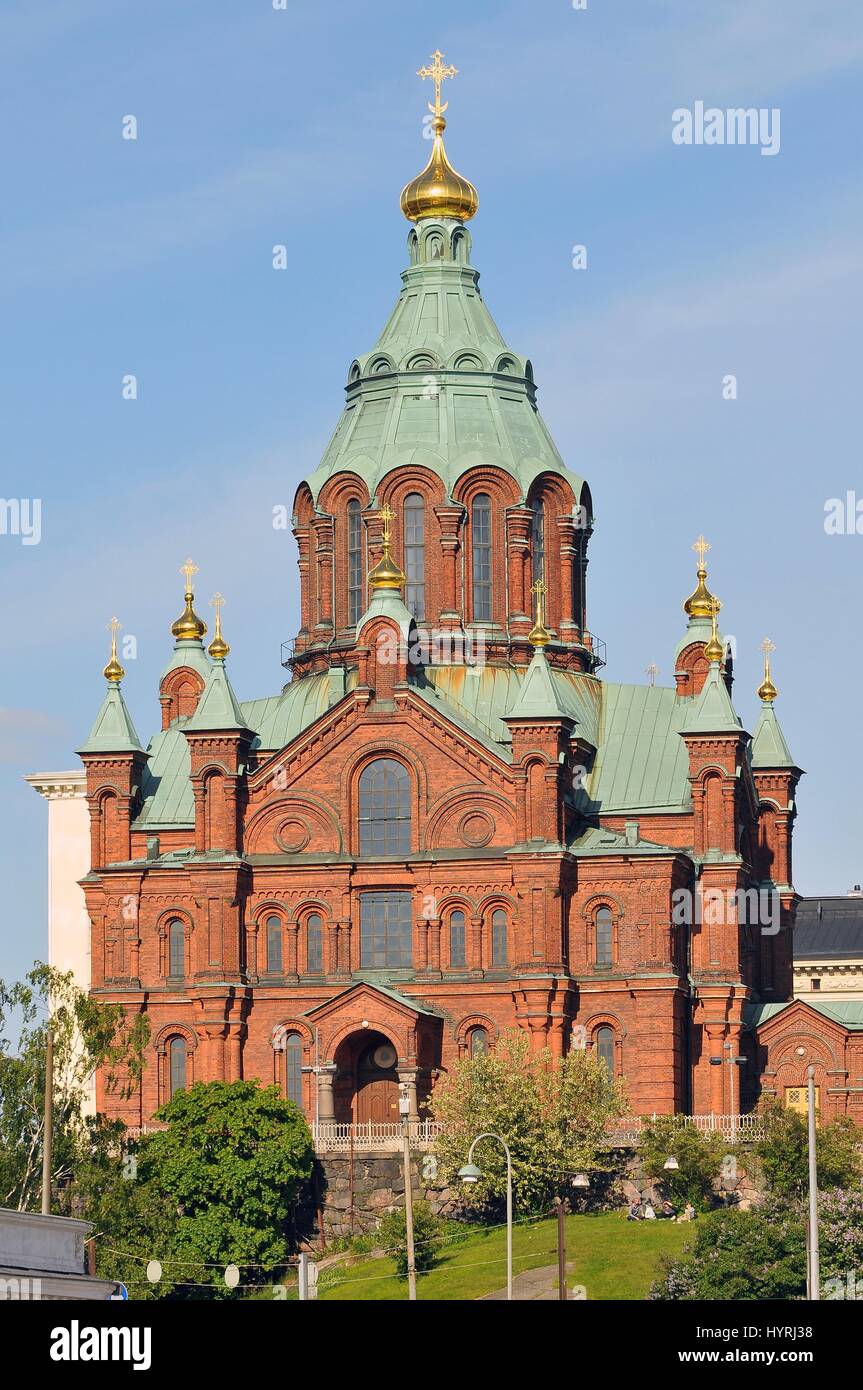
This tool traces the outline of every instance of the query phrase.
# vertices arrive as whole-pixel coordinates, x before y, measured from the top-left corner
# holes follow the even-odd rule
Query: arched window
[[[362,773],[359,786],[359,812],[360,854],[367,855],[406,854],[411,851],[411,832],[410,783],[408,772],[402,764],[392,759],[380,759],[370,764]]]
[[[348,623],[354,625],[359,621],[363,610],[363,544],[361,506],[357,499],[353,499],[348,503],[347,514],[348,605]]]
[[[283,953],[282,946],[283,942],[282,923],[279,915],[271,915],[266,920],[267,946],[267,972],[275,974],[281,974],[283,970]]]
[[[504,966],[507,961],[507,919],[506,912],[502,909],[496,909],[492,916],[492,943],[491,962],[493,966]]]
[[[602,907],[596,912],[595,925],[595,963],[600,966],[607,966],[613,964],[613,919],[611,910],[607,907]]]
[[[295,1033],[290,1033],[285,1040],[285,1087],[287,1099],[295,1103],[298,1107],[302,1108],[302,1067],[303,1049],[301,1037]]]
[[[169,1046],[169,1084],[171,1097],[186,1088],[187,1056],[187,1044],[185,1038],[176,1036],[171,1039]]]
[[[485,494],[478,494],[472,503],[471,520],[473,620],[479,622],[492,620],[492,547],[491,534],[492,518],[490,497]]]
[[[309,915],[306,926],[307,942],[307,969],[309,973],[320,973],[323,969],[323,925],[321,916],[317,912]]]
[[[488,1031],[483,1027],[476,1027],[471,1031],[469,1040],[470,1048],[470,1055],[474,1057],[487,1054],[489,1051],[489,1042]]]
[[[531,531],[531,543],[533,578],[534,582],[544,579],[545,575],[545,512],[544,501],[538,497],[534,504]]]
[[[424,499],[419,494],[411,493],[404,500],[404,557],[406,580],[406,606],[417,621],[423,621],[425,617],[425,545],[424,522]]]
[[[598,1057],[606,1064],[609,1076],[613,1078],[615,1074],[615,1060],[614,1055],[615,1043],[614,1030],[609,1026],[602,1026],[595,1032],[594,1044]]]
[[[465,915],[463,911],[458,910],[451,912],[449,926],[450,950],[450,964],[452,968],[464,968],[466,963],[465,928]]]
[[[173,920],[169,925],[168,933],[169,949],[169,966],[168,973],[171,978],[182,979],[185,975],[185,928],[183,922],[179,920]]]

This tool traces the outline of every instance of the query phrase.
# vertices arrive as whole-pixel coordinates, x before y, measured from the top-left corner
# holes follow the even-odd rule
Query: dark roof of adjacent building
[[[823,897],[802,899],[798,905],[794,931],[794,960],[837,959],[863,956],[863,896],[848,895],[841,897]]]

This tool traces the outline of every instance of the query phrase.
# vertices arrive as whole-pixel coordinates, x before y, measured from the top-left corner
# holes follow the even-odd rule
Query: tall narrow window
[[[179,979],[183,978],[185,974],[185,929],[182,921],[175,920],[170,923],[169,930],[169,975],[174,978]]]
[[[598,1029],[595,1035],[595,1048],[599,1057],[606,1065],[609,1076],[613,1078],[615,1073],[614,1048],[615,1044],[613,1028],[604,1025]]]
[[[450,920],[450,965],[454,968],[463,968],[466,964],[465,929],[465,915],[463,911],[458,910],[451,913]]]
[[[470,1055],[474,1057],[487,1054],[489,1051],[489,1042],[488,1033],[486,1029],[482,1027],[477,1027],[472,1030],[470,1036]]]
[[[302,1109],[302,1040],[298,1034],[293,1033],[288,1035],[285,1040],[285,1085],[287,1098]]]
[[[281,974],[283,970],[282,931],[282,923],[280,917],[276,915],[270,915],[266,921],[267,943],[267,972],[277,974]]]
[[[534,582],[545,578],[545,508],[542,499],[538,498],[534,504],[531,532],[531,543],[533,578]]]
[[[412,915],[413,896],[411,892],[393,892],[381,891],[361,894],[360,902],[361,965],[364,968],[396,969],[410,966],[412,962]]]
[[[363,610],[363,544],[361,506],[359,500],[353,499],[348,503],[347,514],[348,603],[348,623],[354,625],[359,621]]]
[[[171,1097],[186,1088],[187,1054],[187,1047],[186,1040],[182,1037],[175,1037],[170,1040],[169,1051],[170,1075],[169,1080]]]
[[[478,494],[472,503],[471,520],[471,535],[473,578],[473,620],[479,622],[492,620],[492,583],[491,498],[485,494]]]
[[[613,920],[611,910],[605,906],[597,911],[595,922],[596,964],[600,966],[607,966],[613,963]]]
[[[497,909],[492,915],[492,966],[504,966],[507,962],[507,921],[506,912],[502,909]]]
[[[418,494],[409,494],[404,501],[404,559],[406,579],[406,606],[417,621],[423,621],[425,617],[425,545],[424,522],[424,499]]]
[[[307,918],[307,969],[309,973],[320,973],[323,968],[323,926],[320,914],[314,913]]]
[[[380,759],[370,764],[362,773],[359,786],[359,810],[360,854],[367,855],[408,854],[411,849],[410,779],[407,771],[401,763],[391,759]]]

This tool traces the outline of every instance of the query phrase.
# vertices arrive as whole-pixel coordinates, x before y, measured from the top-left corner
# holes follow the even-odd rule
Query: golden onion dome
[[[432,122],[434,141],[429,160],[424,169],[404,187],[400,196],[401,209],[407,219],[414,222],[430,218],[447,218],[467,221],[475,215],[479,206],[479,195],[474,185],[455,170],[449,162],[443,140],[443,132],[447,124],[443,115],[434,115]]]
[[[540,579],[531,587],[531,591],[535,596],[536,601],[535,610],[535,623],[527,638],[535,648],[541,648],[549,644],[551,640],[551,634],[545,625],[544,602],[544,597],[547,587],[544,581]]]
[[[704,651],[705,655],[710,662],[721,662],[725,655],[725,648],[719,636],[717,626],[718,613],[721,607],[720,600],[713,598],[710,616],[712,621],[712,631],[710,639],[705,645]]]
[[[109,683],[119,683],[125,677],[125,671],[117,657],[116,637],[121,625],[117,618],[113,617],[107,629],[111,632],[111,655],[109,661],[103,669],[103,675]]]
[[[179,572],[185,576],[185,588],[184,592],[185,606],[184,613],[171,625],[171,631],[176,640],[191,640],[200,641],[207,632],[207,624],[194,612],[193,605],[194,593],[192,587],[192,576],[199,571],[191,560],[187,560]]]
[[[221,610],[225,601],[221,594],[217,593],[211,600],[211,604],[216,611],[214,636],[208,647],[208,653],[214,661],[224,661],[230,651],[230,647],[224,639],[221,624]]]
[[[691,548],[699,554],[699,565],[697,571],[697,584],[696,588],[683,605],[685,613],[691,618],[711,618],[713,613],[713,606],[716,601],[706,586],[707,571],[704,561],[705,553],[711,547],[701,535]]]
[[[386,503],[379,513],[383,526],[382,542],[383,552],[380,559],[367,576],[369,587],[374,590],[388,588],[400,589],[406,581],[406,577],[392,556],[390,548],[391,541],[390,530],[390,522],[395,519],[395,514]]]
[[[758,689],[757,693],[762,702],[770,704],[777,698],[778,692],[771,678],[770,665],[770,653],[775,650],[775,646],[769,638],[765,638],[761,645],[764,653],[764,678]]]

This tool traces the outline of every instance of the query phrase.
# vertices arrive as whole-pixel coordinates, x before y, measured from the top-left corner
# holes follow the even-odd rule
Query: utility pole
[[[416,1276],[410,1148],[410,1098],[408,1084],[400,1083],[399,1107],[402,1125],[403,1147],[403,1165],[405,1193],[408,1293],[409,1301],[416,1301]]]
[[[567,1301],[566,1270],[566,1233],[565,1220],[568,1208],[567,1200],[559,1197],[556,1200],[557,1223],[558,1267],[559,1289],[559,1301]]]
[[[42,1194],[41,1210],[43,1215],[51,1215],[51,1178],[53,1159],[53,1034],[50,1025],[46,1036],[44,1113],[43,1131]]]
[[[807,1074],[808,1078],[808,1154],[809,1200],[808,1240],[809,1260],[808,1296],[810,1301],[820,1301],[820,1256],[817,1201],[818,1197],[817,1174],[815,1093],[814,1077],[815,1071],[814,1065],[809,1065]]]

